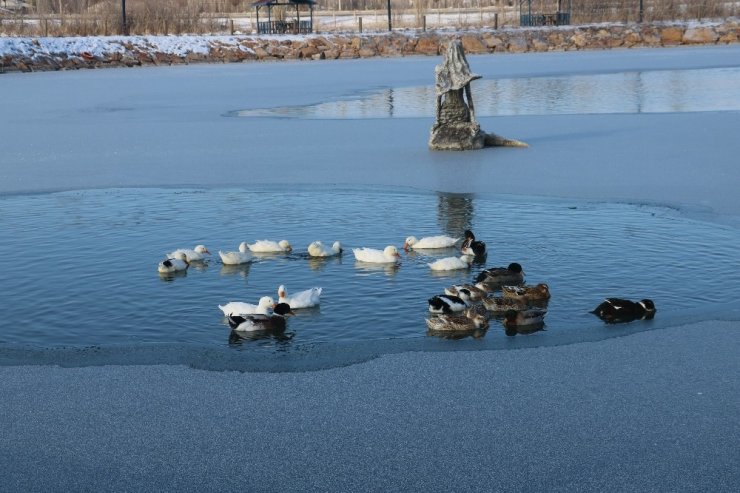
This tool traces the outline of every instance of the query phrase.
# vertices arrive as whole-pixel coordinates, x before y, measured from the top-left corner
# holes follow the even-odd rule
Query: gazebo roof
[[[285,5],[307,5],[312,6],[318,3],[314,0],[258,0],[254,2],[253,1],[252,6],[262,6]]]

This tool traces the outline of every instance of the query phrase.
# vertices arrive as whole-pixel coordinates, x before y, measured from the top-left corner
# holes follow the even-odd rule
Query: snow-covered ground
[[[394,354],[344,368],[292,374],[213,373],[177,366],[108,366],[84,368],[0,366],[0,482],[7,491],[105,490],[330,490],[489,491],[493,490],[736,491],[740,485],[738,438],[740,315],[736,309],[724,318],[593,343],[510,351]],[[437,57],[272,64],[213,65],[2,75],[0,109],[0,194],[94,187],[247,184],[339,184],[407,186],[430,190],[563,197],[672,205],[690,214],[740,227],[739,112],[599,115],[563,115],[480,118],[483,129],[529,142],[528,149],[491,149],[467,153],[431,153],[426,146],[432,119],[348,120],[252,119],[223,116],[232,110],[318,103],[384,87],[431,85]],[[740,46],[483,56],[468,57],[473,70],[487,78],[618,71],[740,66]]]

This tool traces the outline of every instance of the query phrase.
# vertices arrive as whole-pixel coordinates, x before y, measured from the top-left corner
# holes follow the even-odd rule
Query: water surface
[[[672,113],[706,111],[725,111],[740,110],[740,67],[693,70],[636,71],[598,74],[547,76],[520,78],[482,79],[472,82],[474,102],[477,116],[577,114],[652,113]],[[402,118],[433,117],[435,110],[435,87],[429,86],[389,88],[314,105],[251,109],[232,112],[233,116],[326,119]]]
[[[546,346],[614,334],[589,312],[606,296],[654,299],[658,308],[657,321],[719,303],[727,303],[740,298],[740,273],[728,262],[736,257],[740,231],[688,219],[672,209],[641,205],[426,193],[408,189],[303,187],[288,191],[263,187],[220,189],[109,189],[0,197],[0,225],[6,237],[0,261],[4,307],[0,328],[1,347],[43,348],[165,344],[228,348],[250,352],[294,352],[318,355],[336,343],[349,347],[379,342],[437,340],[426,331],[427,299],[454,283],[470,281],[482,268],[518,261],[525,267],[527,283],[548,282],[552,292],[545,331],[530,336]],[[262,295],[274,295],[282,283],[292,292],[320,285],[324,289],[321,306],[291,318],[285,338],[241,336],[230,330],[216,305],[231,301],[256,302]],[[401,245],[406,237],[445,234],[458,237],[469,227],[487,242],[489,254],[470,270],[437,275],[426,265],[437,258],[458,254],[455,250],[404,254],[399,267],[361,265],[354,260],[351,247]],[[240,241],[289,239],[295,250],[289,255],[268,255],[244,266],[223,266],[215,252],[235,249]],[[160,276],[155,268],[167,251],[204,243],[215,255],[203,265],[194,264],[185,276]],[[308,244],[318,238],[328,244],[339,239],[346,248],[343,257],[311,260],[305,252]],[[499,322],[492,320],[491,328],[477,343],[477,348],[493,348],[508,344]],[[649,329],[655,321],[629,324],[628,331]],[[459,341],[443,341],[452,347]],[[726,289],[717,289],[718,279]]]

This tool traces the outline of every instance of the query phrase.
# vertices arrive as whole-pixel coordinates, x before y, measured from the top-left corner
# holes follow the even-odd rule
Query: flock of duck
[[[512,262],[506,267],[496,267],[485,269],[477,275],[473,283],[453,285],[428,300],[429,317],[425,320],[430,333],[449,334],[478,334],[488,329],[490,319],[500,319],[506,334],[510,336],[542,330],[551,292],[546,282],[527,286],[524,279],[525,273],[520,263]],[[285,317],[294,315],[293,310],[319,306],[322,287],[314,287],[289,296],[284,285],[278,287],[278,300],[266,295],[255,304],[233,301],[218,306],[234,331],[283,331],[286,326]],[[484,258],[486,251],[485,243],[476,239],[472,231],[466,230],[462,239],[442,235],[418,238],[409,236],[403,246],[404,250],[433,250],[459,248],[461,255],[443,258],[428,264],[434,271],[448,271],[470,268],[474,260]],[[591,312],[607,323],[619,323],[653,318],[656,310],[653,301],[646,299],[636,302],[620,298],[607,298]],[[235,265],[253,262],[255,253],[290,253],[293,249],[288,241],[259,240],[252,244],[242,241],[237,251],[218,252],[224,265]],[[191,249],[178,249],[168,254],[166,259],[158,264],[158,273],[167,275],[187,270],[191,263],[204,261],[210,253],[203,244]],[[352,252],[358,262],[377,264],[395,264],[400,261],[400,254],[396,246],[390,245],[381,250],[370,248],[353,248]],[[329,247],[316,240],[307,247],[309,257],[331,257],[343,254],[342,245],[338,240]]]

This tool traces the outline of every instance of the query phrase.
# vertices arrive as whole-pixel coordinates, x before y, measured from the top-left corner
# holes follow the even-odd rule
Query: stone
[[[474,108],[470,83],[481,77],[471,71],[465,55],[462,42],[458,40],[452,40],[447,45],[442,63],[435,68],[436,119],[431,131],[428,145],[431,150],[453,150],[458,151],[483,149],[483,147],[498,145],[527,146],[522,142],[505,139],[493,134],[486,134],[480,127],[475,118]]]
[[[718,42],[719,36],[715,30],[709,27],[700,27],[698,28],[690,28],[685,31],[682,38],[682,42],[685,44],[712,44]]]
[[[681,43],[684,34],[684,30],[680,27],[670,26],[672,27],[667,27],[661,30],[660,35],[660,40],[663,45],[676,45]]]

